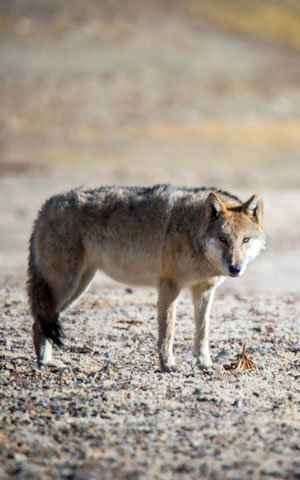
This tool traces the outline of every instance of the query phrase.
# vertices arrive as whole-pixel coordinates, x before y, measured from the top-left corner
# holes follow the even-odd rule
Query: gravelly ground
[[[66,369],[59,371],[36,369],[30,337],[31,325],[23,288],[0,289],[1,321],[1,360],[0,478],[41,479],[195,479],[300,478],[299,420],[300,416],[299,359],[299,298],[290,295],[275,298],[265,295],[247,296],[219,294],[216,299],[212,314],[211,347],[216,369],[205,373],[194,366],[192,354],[192,311],[189,296],[183,294],[178,308],[176,346],[178,373],[162,374],[157,370],[155,305],[156,297],[154,290],[117,288],[86,294],[78,304],[64,316],[66,347],[55,355],[66,363]],[[234,360],[246,341],[250,355],[262,368],[257,371],[233,373],[223,368]]]

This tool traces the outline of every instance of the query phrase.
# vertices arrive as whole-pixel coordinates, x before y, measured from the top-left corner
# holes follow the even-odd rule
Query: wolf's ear
[[[263,202],[261,196],[258,194],[254,194],[250,199],[243,204],[242,208],[243,212],[247,214],[251,220],[252,220],[258,223],[258,224],[262,224],[263,218]]]
[[[205,203],[206,214],[208,221],[216,220],[222,216],[225,212],[226,211],[226,207],[225,205],[219,197],[213,192],[211,192],[208,196]]]

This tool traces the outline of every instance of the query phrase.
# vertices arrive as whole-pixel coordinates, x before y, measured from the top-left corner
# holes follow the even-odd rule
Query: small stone
[[[19,453],[15,453],[14,456],[15,461],[18,463],[23,463],[27,461],[27,456],[23,454]]]
[[[202,395],[203,393],[203,389],[198,387],[195,388],[193,393],[196,395]]]
[[[233,406],[238,407],[236,408],[241,409],[243,406],[243,402],[241,398],[237,399],[236,399],[233,404]]]

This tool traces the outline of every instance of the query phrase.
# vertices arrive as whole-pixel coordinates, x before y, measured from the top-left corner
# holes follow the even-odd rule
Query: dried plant
[[[238,355],[236,360],[232,363],[224,368],[228,369],[226,370],[235,371],[239,371],[251,369],[257,370],[261,368],[250,358],[249,357],[246,352],[247,351],[246,346],[246,342],[243,346],[242,352]]]

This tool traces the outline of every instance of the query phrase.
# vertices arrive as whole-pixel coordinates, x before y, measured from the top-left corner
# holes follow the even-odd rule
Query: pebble
[[[202,395],[203,393],[203,389],[201,388],[196,387],[194,390],[194,394],[197,395]]]
[[[233,406],[238,407],[236,408],[241,409],[243,406],[243,400],[241,399],[236,399],[233,404]]]

